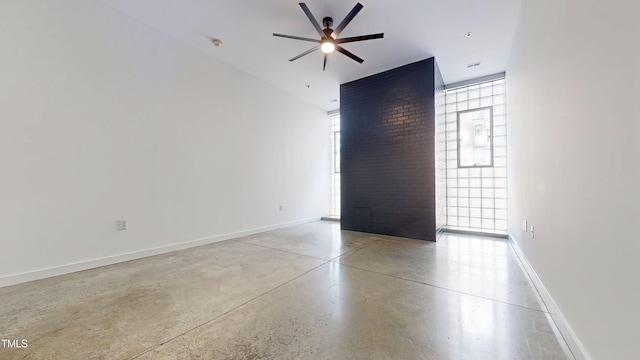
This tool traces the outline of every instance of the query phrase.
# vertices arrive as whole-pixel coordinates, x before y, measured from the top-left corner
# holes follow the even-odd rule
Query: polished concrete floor
[[[340,230],[337,222],[315,222],[181,251],[0,289],[0,336],[4,339],[26,339],[29,347],[16,349],[0,348],[0,359],[462,359],[573,359],[510,246],[505,240],[447,234],[436,243]]]

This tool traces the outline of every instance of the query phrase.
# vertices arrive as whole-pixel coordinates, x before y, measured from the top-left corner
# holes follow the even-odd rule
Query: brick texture
[[[436,241],[435,138],[435,85],[437,68],[435,60],[431,58],[341,85],[340,89],[341,115],[341,219],[342,229]]]

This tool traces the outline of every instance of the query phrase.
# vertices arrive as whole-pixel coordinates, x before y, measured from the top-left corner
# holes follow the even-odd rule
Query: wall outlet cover
[[[117,223],[117,227],[119,231],[129,230],[128,229],[128,221],[126,220],[118,220]]]

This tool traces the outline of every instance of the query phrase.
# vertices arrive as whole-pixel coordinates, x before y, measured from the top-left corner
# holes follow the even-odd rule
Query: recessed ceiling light
[[[473,34],[470,32],[468,32],[464,35],[468,38],[470,38]]]
[[[217,47],[220,47],[223,43],[220,39],[214,38],[210,41]]]

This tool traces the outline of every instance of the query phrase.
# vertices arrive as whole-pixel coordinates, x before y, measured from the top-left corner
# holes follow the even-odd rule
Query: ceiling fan
[[[281,37],[317,43],[318,45],[288,60],[294,61],[319,49],[324,53],[323,72],[327,67],[328,54],[332,53],[335,50],[362,64],[364,60],[340,46],[342,44],[352,42],[383,38],[384,34],[382,33],[338,39],[337,37],[364,6],[358,2],[355,6],[335,29],[331,29],[334,20],[330,17],[324,17],[322,23],[326,29],[322,29],[317,21],[314,17],[305,3],[298,3],[320,36],[320,40],[309,38],[273,33],[273,36]]]

